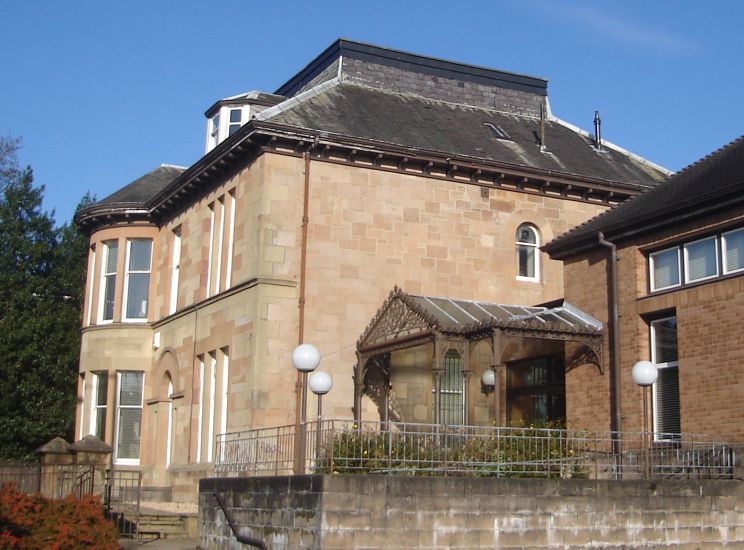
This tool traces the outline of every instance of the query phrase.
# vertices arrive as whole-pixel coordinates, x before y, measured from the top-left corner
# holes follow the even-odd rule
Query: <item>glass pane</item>
[[[124,459],[139,459],[139,457],[141,418],[142,408],[123,408],[119,410],[118,432],[117,453],[117,458]]]
[[[212,135],[214,136],[218,133],[220,124],[220,119],[219,114],[212,119]]]
[[[116,282],[116,274],[111,275],[107,275],[104,280],[104,293],[103,316],[103,320],[113,320],[114,304],[114,298]]]
[[[106,264],[105,273],[115,273],[117,267],[118,241],[111,241],[106,243]]]
[[[726,272],[729,272],[744,268],[744,229],[725,234],[724,236],[726,252],[725,259],[726,267],[725,265]]]
[[[234,109],[230,110],[230,122],[233,123],[240,123],[241,121],[241,110],[239,109]]]
[[[126,312],[126,317],[132,319],[147,318],[149,287],[149,283],[150,277],[149,273],[134,273],[129,275],[128,282],[128,288]]]
[[[658,364],[677,361],[677,322],[676,318],[666,319],[652,322],[652,327],[654,339],[653,361]]]
[[[692,282],[704,278],[717,275],[716,244],[714,239],[707,239],[686,245],[685,244],[687,265],[687,272],[688,280]]]
[[[100,373],[95,375],[96,377],[96,400],[95,404],[98,406],[105,406],[107,403],[107,397],[108,375],[107,373]]]
[[[521,245],[518,245],[519,276],[533,278],[535,277],[535,248]]]
[[[535,231],[531,227],[527,226],[520,226],[517,232],[517,242],[524,243],[537,244],[537,241]]]
[[[240,129],[240,125],[238,124],[233,124],[229,126],[229,130],[228,134],[231,135],[232,135]]]
[[[657,403],[657,431],[664,433],[679,433],[681,430],[679,398],[679,392],[678,367],[659,368],[659,375],[656,384],[655,392]]]
[[[120,375],[120,394],[119,405],[124,406],[141,406],[142,402],[142,392],[143,374],[140,372],[122,372]]]
[[[130,245],[129,270],[132,271],[150,271],[152,240],[131,240]]]
[[[457,352],[450,350],[444,355],[444,371],[440,383],[441,391],[439,397],[440,401],[441,423],[449,425],[462,425],[464,416],[463,386],[462,365],[462,360]]]
[[[94,435],[100,439],[104,441],[105,435],[106,413],[106,407],[96,407],[95,412],[96,416],[95,421],[95,430]]]
[[[675,248],[650,255],[653,261],[653,288],[654,290],[668,287],[678,285],[680,281],[679,272],[678,249]]]

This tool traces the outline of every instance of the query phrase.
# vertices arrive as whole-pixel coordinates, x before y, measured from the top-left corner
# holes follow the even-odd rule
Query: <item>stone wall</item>
[[[361,476],[305,476],[261,478],[205,479],[200,482],[199,516],[202,548],[240,548],[212,494],[220,492],[241,534],[263,539],[271,550],[298,549],[420,548],[429,549],[618,547],[623,548],[698,548],[740,547],[744,542],[744,484],[738,481],[620,481]]]

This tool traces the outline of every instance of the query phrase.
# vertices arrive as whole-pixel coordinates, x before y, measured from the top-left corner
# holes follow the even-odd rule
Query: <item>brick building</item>
[[[554,117],[549,109],[546,80],[339,40],[272,94],[254,91],[218,101],[207,111],[206,154],[189,169],[164,165],[79,213],[75,221],[91,236],[81,359],[77,435],[96,434],[113,446],[116,466],[142,469],[148,485],[175,487],[178,500],[195,497],[193,480],[211,472],[217,434],[246,428],[292,424],[298,412],[297,377],[289,358],[299,342],[315,343],[322,355],[321,368],[334,376],[334,388],[325,401],[328,416],[375,418],[380,406],[368,392],[355,391],[356,343],[395,284],[413,295],[507,304],[538,305],[563,296],[563,268],[540,251],[540,245],[664,179],[666,171]],[[422,404],[408,403],[418,421],[438,418],[431,401],[431,362],[420,376]],[[565,353],[561,344],[546,350],[532,343],[515,347],[512,359]],[[472,403],[462,402],[474,420],[490,422],[485,397],[475,390]],[[474,385],[491,362],[486,358],[470,367]]]
[[[544,247],[552,258],[564,261],[565,298],[595,317],[609,323],[605,351],[615,375],[603,377],[596,369],[584,367],[569,372],[566,379],[568,418],[573,425],[603,430],[611,424],[629,432],[642,429],[642,391],[632,382],[631,369],[638,360],[649,360],[657,365],[659,376],[653,387],[653,407],[648,429],[654,431],[656,439],[676,439],[675,432],[721,435],[739,433],[744,394],[741,363],[744,356],[744,333],[738,315],[744,307],[744,200],[744,138],[740,138],[675,174],[667,181],[560,236]],[[613,324],[612,302],[617,304],[618,321]],[[613,290],[613,271],[617,282]]]

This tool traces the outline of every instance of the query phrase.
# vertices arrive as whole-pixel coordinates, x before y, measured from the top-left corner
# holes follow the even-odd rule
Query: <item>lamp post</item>
[[[316,463],[320,456],[321,452],[321,433],[322,411],[322,397],[332,389],[333,384],[332,377],[326,372],[319,371],[312,374],[309,380],[309,385],[312,392],[316,394],[318,403],[317,408],[317,425],[315,441],[316,443],[316,450],[315,455],[316,459]]]
[[[642,433],[643,447],[644,477],[646,479],[650,478],[650,471],[649,454],[650,440],[648,432],[648,425],[649,421],[648,414],[648,389],[656,382],[658,375],[657,367],[649,361],[639,361],[633,366],[631,375],[633,380],[642,390],[643,412],[643,429]]]
[[[316,369],[320,362],[320,354],[317,348],[310,344],[301,344],[295,348],[292,354],[292,361],[294,368],[298,370],[302,375],[300,422],[299,431],[299,437],[295,442],[294,450],[295,452],[295,473],[300,474],[304,473],[306,439],[307,395],[307,384],[308,374]]]
[[[496,394],[496,374],[494,368],[489,368],[483,372],[481,378],[481,382],[483,387],[484,393],[494,392],[494,423],[497,424],[498,422],[498,397]]]

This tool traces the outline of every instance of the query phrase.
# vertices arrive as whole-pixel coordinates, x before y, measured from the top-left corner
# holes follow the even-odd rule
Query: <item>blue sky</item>
[[[71,218],[75,205],[88,189],[100,199],[162,163],[190,165],[203,154],[205,126],[203,113],[215,100],[249,90],[273,91],[337,38],[344,37],[416,53],[547,78],[552,113],[583,128],[590,129],[595,108],[601,111],[604,138],[675,171],[744,133],[744,72],[741,57],[744,52],[744,1],[596,2],[525,0],[443,2],[437,0],[277,2],[239,0],[191,1],[28,0],[0,2],[0,135],[22,136],[21,163],[33,165],[37,182],[46,186],[45,205],[61,224]]]

